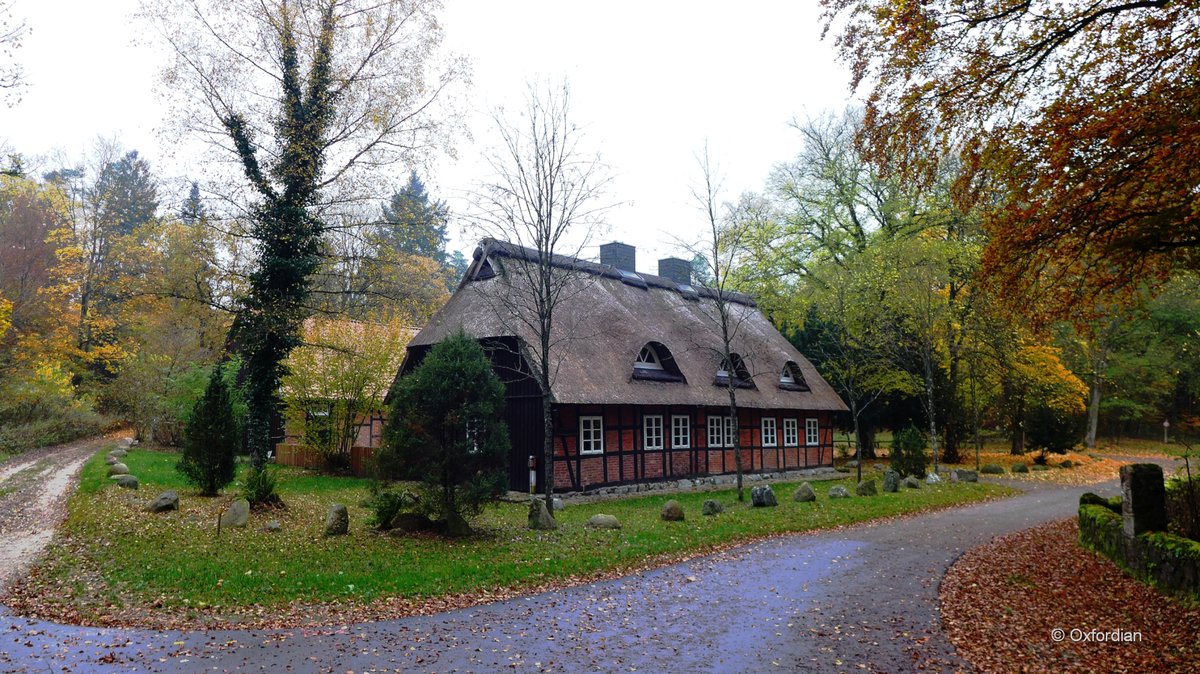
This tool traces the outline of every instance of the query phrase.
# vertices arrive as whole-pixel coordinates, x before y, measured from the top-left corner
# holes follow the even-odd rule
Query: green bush
[[[506,482],[509,439],[503,419],[504,385],[492,370],[491,362],[478,343],[460,332],[435,345],[417,368],[396,383],[383,445],[377,455],[379,477],[386,480],[405,479],[420,482],[421,499],[416,509],[438,523],[450,535],[469,533],[469,520],[480,513],[485,503],[495,498],[503,490]]]
[[[1086,492],[1079,497],[1079,506],[1090,505],[1097,505],[1108,509],[1119,515],[1122,513],[1122,506],[1121,497],[1117,496],[1106,499],[1090,492]]]
[[[201,490],[202,495],[214,496],[234,479],[235,471],[235,454],[240,438],[227,385],[218,369],[213,369],[203,396],[194,408],[186,427],[183,451],[176,468],[192,484]]]
[[[1062,454],[1081,442],[1085,428],[1085,419],[1083,415],[1067,413],[1045,406],[1037,406],[1029,413],[1027,421],[1027,439],[1029,447],[1041,452],[1037,463],[1043,464],[1047,453]]]
[[[30,368],[14,368],[0,372],[0,452],[14,454],[44,446],[59,444],[101,432],[109,422],[107,418],[96,412],[92,401],[86,397],[77,397],[68,370],[54,363],[42,363]]]
[[[920,478],[925,478],[929,459],[925,452],[926,444],[926,438],[917,428],[910,426],[895,434],[893,441],[893,450],[891,460],[891,468],[902,476],[914,476]]]
[[[79,438],[100,434],[109,423],[105,417],[86,408],[66,407],[59,416],[20,423],[0,423],[0,453],[15,454],[42,447],[65,443]]]
[[[1172,478],[1166,481],[1166,505],[1169,530],[1173,533],[1194,540],[1200,540],[1200,483],[1200,479],[1194,479],[1190,481],[1186,478]]]
[[[419,499],[409,491],[392,489],[377,490],[362,504],[373,512],[370,522],[371,526],[382,529],[388,528],[398,513],[413,509],[417,504]]]
[[[1011,472],[1015,474],[1018,473],[1029,473],[1030,471],[1029,467],[1024,463],[1014,463],[1011,468]]]
[[[242,495],[254,507],[282,505],[282,501],[277,492],[277,480],[272,470],[265,466],[261,469],[251,468],[246,474]]]
[[[980,472],[986,474],[1004,474],[1005,471],[1004,467],[998,464],[987,464],[981,467]]]

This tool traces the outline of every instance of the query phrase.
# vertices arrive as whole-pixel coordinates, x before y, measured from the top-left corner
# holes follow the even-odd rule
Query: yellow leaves
[[[1060,361],[1061,350],[1055,347],[1042,345],[1020,347],[1013,362],[1015,375],[1027,385],[1035,400],[1043,402],[1052,409],[1066,413],[1077,414],[1085,411],[1084,400],[1088,392],[1087,386]]]
[[[12,308],[13,308],[12,302],[6,299],[0,293],[0,338],[1,340],[11,327]]]

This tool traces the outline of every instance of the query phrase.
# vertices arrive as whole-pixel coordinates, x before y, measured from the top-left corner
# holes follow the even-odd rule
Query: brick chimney
[[[692,264],[688,261],[680,258],[666,258],[658,261],[658,275],[680,285],[691,285]]]
[[[622,270],[632,272],[636,272],[636,247],[617,242],[600,245],[600,260],[601,264],[610,265]]]

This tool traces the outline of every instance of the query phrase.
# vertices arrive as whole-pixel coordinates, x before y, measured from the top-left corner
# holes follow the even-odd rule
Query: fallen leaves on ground
[[[86,542],[61,532],[55,542],[56,553],[70,561],[57,571],[38,565],[19,582],[9,587],[2,601],[13,614],[60,623],[104,627],[134,627],[167,630],[252,629],[315,628],[332,625],[393,620],[416,615],[429,615],[614,579],[782,537],[826,534],[862,526],[878,526],[962,505],[950,503],[853,524],[834,526],[811,531],[774,533],[640,559],[637,563],[569,577],[427,597],[386,597],[365,604],[351,599],[326,602],[294,601],[286,604],[225,607],[208,605],[172,606],[109,585],[95,562],[88,558]],[[128,498],[117,491],[112,498]],[[1004,496],[995,496],[982,500],[993,500]]]
[[[1190,608],[1125,575],[1114,563],[1079,546],[1077,522],[1072,518],[1006,536],[966,552],[948,571],[940,587],[943,626],[960,654],[982,672],[1171,672],[1200,671],[1200,640],[1195,629],[1200,623],[1200,608]]]

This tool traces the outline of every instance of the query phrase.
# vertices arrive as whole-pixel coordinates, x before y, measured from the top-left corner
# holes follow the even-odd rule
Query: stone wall
[[[1081,545],[1107,557],[1138,579],[1149,582],[1164,592],[1200,602],[1200,543],[1165,532],[1148,532],[1126,537],[1123,518],[1104,505],[1080,504],[1078,516]]]

